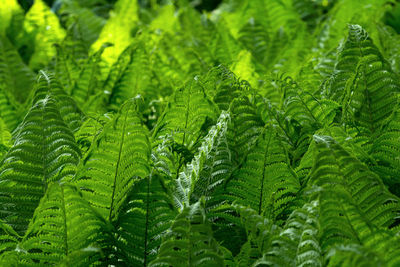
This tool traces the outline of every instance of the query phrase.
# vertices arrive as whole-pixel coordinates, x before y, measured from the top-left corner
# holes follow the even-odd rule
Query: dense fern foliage
[[[0,266],[177,266],[400,266],[400,44],[399,2],[394,0],[227,0],[220,1],[154,0],[36,0],[32,1],[0,0]]]

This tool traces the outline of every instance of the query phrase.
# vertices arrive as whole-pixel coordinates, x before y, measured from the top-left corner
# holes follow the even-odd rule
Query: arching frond
[[[0,117],[9,131],[13,131],[18,125],[20,122],[20,117],[18,111],[18,106],[13,98],[8,94],[4,88],[0,86]]]
[[[234,205],[234,207],[240,216],[240,220],[243,227],[245,228],[247,237],[247,241],[242,247],[240,253],[236,256],[239,266],[250,266],[258,260],[266,250],[271,248],[274,236],[278,234],[281,229],[270,220],[261,215],[260,216],[256,210],[239,205]]]
[[[240,96],[241,93],[247,89],[245,84],[241,82],[237,76],[223,65],[220,65],[209,70],[209,72],[205,75],[201,81],[203,84],[206,91],[207,95],[211,97],[218,106],[220,110],[228,110],[230,105],[234,98]]]
[[[6,37],[0,35],[0,87],[7,91],[10,95],[11,93],[17,102],[23,103],[26,99],[29,94],[29,92],[33,87],[34,77],[34,73],[24,64],[17,51]]]
[[[399,156],[400,152],[400,142],[399,138],[400,130],[400,111],[397,107],[396,109],[383,126],[380,135],[374,140],[370,151],[372,156],[376,161],[376,165],[371,167],[372,170],[379,174],[379,175],[388,186],[389,184],[389,189],[399,197],[400,193],[397,186],[400,182],[400,160]]]
[[[278,266],[323,266],[322,252],[320,247],[319,240],[318,208],[319,206],[317,201],[312,201],[311,203],[307,203],[301,208],[295,210],[289,217],[280,233],[274,236],[270,242],[271,246],[264,249],[263,257],[256,261],[255,266],[273,265]]]
[[[377,132],[382,123],[391,113],[397,101],[396,96],[400,89],[397,76],[393,73],[389,64],[385,61],[377,48],[373,43],[366,31],[360,25],[349,25],[349,35],[340,52],[333,77],[327,84],[327,93],[329,97],[343,103],[343,112],[344,120],[351,124],[368,129],[370,134]]]
[[[225,112],[222,112],[216,125],[211,128],[208,134],[204,139],[197,153],[192,161],[186,165],[184,170],[181,172],[176,180],[176,186],[174,198],[177,206],[181,211],[184,207],[192,205],[190,203],[197,202],[203,195],[208,200],[214,189],[224,181],[224,176],[229,170],[229,165],[227,166],[226,158],[227,154],[223,155],[222,162],[216,162],[217,159],[216,150],[225,137],[230,117],[229,113]]]
[[[273,128],[267,126],[257,139],[254,145],[247,155],[245,159],[226,186],[226,198],[241,205],[247,205],[258,212],[258,214],[262,214],[267,218],[274,220],[285,218],[289,213],[288,207],[290,202],[294,199],[295,195],[299,189],[299,183],[295,174],[288,164],[288,158]]]
[[[154,174],[136,183],[131,190],[122,206],[120,215],[114,223],[115,228],[118,229],[118,239],[116,255],[116,260],[115,264],[119,265],[123,263],[128,266],[134,266],[139,265],[148,266],[149,262],[156,258],[158,250],[162,238],[170,227],[176,216],[176,212],[172,200],[161,176]]]
[[[47,97],[35,103],[26,116],[14,135],[15,140],[13,145],[2,161],[0,173],[0,204],[0,218],[11,226],[19,233],[23,233],[35,209],[46,190],[48,183],[54,181],[66,181],[72,178],[76,170],[76,166],[79,162],[80,158],[80,151],[76,143],[73,135],[71,131],[63,121],[56,102],[51,97]]]
[[[97,136],[92,144],[91,149],[83,160],[76,178],[76,184],[82,191],[84,197],[107,220],[112,221],[116,219],[120,211],[121,206],[126,198],[131,186],[140,180],[146,178],[149,174],[150,169],[149,165],[150,153],[150,148],[148,132],[144,126],[138,110],[137,104],[135,99],[131,99],[124,103],[119,112],[112,121],[108,122],[104,127],[102,133]]]
[[[41,69],[49,63],[52,57],[56,54],[56,50],[53,44],[59,43],[65,36],[65,31],[61,26],[56,15],[53,13],[43,0],[35,0],[34,4],[29,10],[25,16],[24,25],[24,36],[20,39],[21,44],[29,47],[33,50],[29,60],[29,65],[32,69],[37,70]]]
[[[153,135],[158,137],[167,134],[172,134],[174,139],[177,144],[184,146],[189,150],[193,150],[204,133],[202,127],[208,118],[214,121],[217,116],[215,104],[213,103],[205,93],[203,88],[195,78],[182,88],[176,90],[156,126]]]
[[[20,252],[20,264],[32,266],[55,265],[62,261],[71,254],[93,247],[101,247],[105,241],[110,242],[111,238],[108,232],[110,229],[105,222],[82,197],[79,191],[73,185],[56,183],[50,184],[36,211],[25,235],[19,246]],[[79,262],[78,266],[85,266],[96,263],[100,258],[100,252],[94,258],[87,257],[82,261]]]
[[[198,202],[190,206],[184,208],[175,219],[170,229],[161,244],[159,252],[155,260],[150,263],[149,266],[224,266],[223,252],[216,240],[213,237],[211,227],[207,220],[200,202]]]
[[[100,66],[101,56],[103,52],[108,47],[104,44],[97,52],[90,56],[85,60],[77,78],[71,91],[71,95],[75,100],[80,107],[83,107],[87,102],[91,96],[101,92],[99,87],[101,87],[101,77]]]
[[[328,185],[334,187],[335,185],[345,194],[349,195],[354,202],[367,219],[378,226],[389,227],[394,221],[400,208],[399,199],[390,193],[377,175],[370,170],[356,158],[338,144],[330,136],[314,136],[318,153],[315,154],[315,158],[313,170],[311,174],[310,182],[315,185],[320,186]]]
[[[231,104],[230,109],[232,116],[232,122],[229,126],[229,131],[228,136],[229,146],[232,152],[234,161],[236,164],[240,164],[247,154],[254,145],[259,135],[262,131],[264,123],[257,113],[256,108],[251,102],[250,104],[249,98],[242,95],[241,97],[234,99]]]
[[[43,71],[40,71],[37,81],[36,88],[33,98],[33,103],[45,98],[48,95],[55,99],[60,113],[64,121],[73,132],[76,132],[79,128],[82,122],[82,112],[77,106],[73,98],[72,98],[66,94],[58,80],[51,74],[47,73]]]

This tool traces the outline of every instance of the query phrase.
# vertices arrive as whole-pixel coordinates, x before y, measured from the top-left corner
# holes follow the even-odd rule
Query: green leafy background
[[[31,1],[1,0],[0,13],[0,266],[362,266],[400,266],[400,35],[399,4],[393,0],[227,0],[220,1],[156,0],[81,0]]]

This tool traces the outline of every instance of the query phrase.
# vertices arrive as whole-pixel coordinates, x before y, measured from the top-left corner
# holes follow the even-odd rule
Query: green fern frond
[[[238,170],[232,176],[232,180],[230,180],[226,186],[226,198],[241,205],[247,205],[258,212],[258,214],[262,214],[267,218],[278,220],[285,218],[290,212],[288,212],[289,204],[294,198],[299,188],[299,183],[295,174],[288,164],[288,157],[276,133],[272,127],[267,127],[260,135]]]
[[[17,245],[21,238],[21,237],[12,227],[0,220],[0,254],[2,254],[3,255],[5,251],[10,251],[15,249]]]
[[[384,56],[390,64],[392,69],[395,73],[399,73],[400,69],[400,62],[399,53],[400,55],[399,37],[395,30],[391,27],[387,25],[382,24],[378,24],[377,27],[380,42],[384,55]]]
[[[67,94],[70,95],[75,82],[78,79],[80,67],[79,66],[79,59],[75,58],[74,54],[70,53],[64,41],[61,45],[56,45],[57,52],[56,56],[53,61],[53,70],[56,76],[62,85]]]
[[[47,95],[51,95],[51,97],[55,99],[60,113],[64,121],[73,132],[76,132],[82,124],[82,119],[83,115],[81,110],[77,106],[73,98],[67,95],[58,80],[51,74],[47,73],[41,70],[38,77],[36,86],[36,90],[34,94],[32,103],[35,103],[41,99],[45,99]]]
[[[397,101],[395,95],[400,91],[400,85],[397,80],[397,76],[393,73],[390,66],[383,58],[381,54],[365,30],[360,25],[349,25],[349,34],[347,39],[340,51],[334,74],[331,79],[326,85],[326,93],[330,98],[343,103],[343,116],[345,121],[351,124],[358,126],[367,128],[372,135],[380,128],[381,122],[390,115]]]
[[[251,266],[255,261],[261,257],[264,252],[272,246],[273,237],[279,233],[281,229],[270,220],[261,215],[259,215],[257,211],[247,207],[235,204],[233,207],[237,212],[240,217],[241,226],[246,229],[247,241],[242,247],[240,253],[236,257],[238,262],[238,266]]]
[[[244,96],[239,97],[234,99],[230,106],[230,110],[232,118],[231,122],[232,122],[229,126],[228,135],[229,147],[232,152],[233,158],[235,163],[240,164],[250,150],[254,145],[259,135],[263,131],[264,123],[261,118],[258,114],[255,106],[250,101],[248,97]]]
[[[359,207],[358,205],[353,202],[349,194],[347,193],[339,186],[333,187],[327,186],[318,192],[320,204],[320,214],[319,218],[321,235],[321,246],[326,253],[326,258],[333,257],[332,262],[340,261],[341,253],[335,255],[329,254],[334,252],[336,248],[345,245],[361,245],[368,254],[375,254],[378,261],[383,263],[383,266],[396,266],[400,263],[399,242],[399,237],[394,235],[386,229],[378,226],[373,223]],[[360,260],[361,262],[365,260],[363,254]],[[349,257],[343,261],[349,263]],[[379,243],[379,247],[375,246]],[[351,255],[356,257],[358,255]]]
[[[190,206],[185,207],[175,219],[170,229],[166,234],[163,240],[159,251],[155,260],[154,259],[148,266],[224,266],[223,250],[219,248],[219,245],[213,237],[211,226],[207,220],[200,202],[198,202]]]
[[[226,26],[222,24],[217,24],[215,31],[217,32],[215,38],[211,39],[212,43],[208,45],[208,49],[212,49],[212,57],[216,62],[220,64],[224,64],[228,66],[234,63],[238,56],[241,49],[240,45],[235,38],[231,34],[229,30]],[[204,48],[207,49],[207,46]]]
[[[373,43],[368,34],[360,25],[348,25],[348,36],[346,42],[339,47],[339,51],[333,74],[329,81],[325,90],[325,94],[332,99],[341,102],[345,94],[345,89],[347,81],[355,72],[354,66],[356,66],[361,58],[365,55],[373,54],[374,55],[381,55]]]
[[[397,195],[400,196],[400,191],[398,191],[397,186],[399,184],[400,170],[400,143],[399,139],[400,129],[400,111],[397,107],[393,113],[388,119],[383,126],[380,135],[374,140],[370,151],[372,156],[376,161],[376,165],[370,168],[378,174],[379,174],[385,183],[389,185],[389,189]]]
[[[268,247],[264,251],[263,257],[256,262],[254,266],[272,265],[273,266],[323,266],[323,260],[322,253],[319,242],[319,231],[318,210],[319,206],[317,201],[313,201],[306,204],[301,208],[295,210],[289,217],[280,233],[274,236],[270,242],[271,243],[270,248]]]
[[[207,136],[205,137],[200,146],[197,153],[192,161],[186,165],[184,170],[179,175],[176,181],[176,186],[174,198],[177,206],[181,211],[186,207],[191,205],[192,201],[197,202],[202,195],[201,193],[206,193],[206,200],[208,200],[208,196],[212,193],[215,188],[223,182],[224,174],[230,171],[226,169],[226,162],[215,162],[216,159],[215,150],[224,137],[227,130],[230,118],[230,114],[226,112],[222,112],[216,125],[211,128]],[[223,176],[221,181],[220,173]],[[223,160],[226,160],[224,156]]]
[[[129,46],[121,53],[109,72],[103,84],[103,89],[108,98],[107,99],[107,103],[109,100],[109,98],[113,90],[118,84],[122,78],[123,74],[128,70],[129,66],[132,61],[132,57],[134,52],[137,45],[137,43],[135,42]]]
[[[383,121],[390,116],[397,102],[397,95],[400,90],[400,84],[397,77],[391,70],[388,64],[375,56],[364,56],[359,62],[354,77],[350,79],[346,89],[350,95],[345,99],[344,108],[344,116],[350,117],[350,120],[355,120],[357,126],[365,127],[372,133],[378,132]]]
[[[265,59],[268,55],[269,34],[264,27],[253,18],[250,18],[248,22],[243,26],[239,32],[239,40],[252,54],[254,58],[262,64],[266,64]]]
[[[75,44],[75,46],[81,46],[86,54],[88,54],[91,44],[95,42],[99,35],[106,21],[103,17],[99,16],[95,13],[95,6],[92,10],[81,1],[64,1],[60,9],[58,12],[61,16],[66,18],[65,24],[71,33],[70,37],[72,41],[71,45]]]
[[[284,99],[283,107],[286,112],[286,116],[296,119],[303,127],[312,132],[322,127],[322,125],[327,126],[332,123],[336,116],[339,106],[336,102],[325,99],[319,99],[311,93],[306,91],[299,87],[299,85],[289,77],[285,78],[280,85],[284,87]]]
[[[220,65],[210,69],[208,73],[203,77],[202,77],[201,81],[206,91],[207,95],[211,97],[218,106],[220,110],[228,110],[231,103],[235,97],[239,97],[243,91],[247,89],[240,79],[224,65]]]
[[[360,210],[364,213],[366,218],[376,225],[379,226],[389,227],[394,221],[400,208],[399,199],[388,191],[381,180],[376,174],[369,170],[367,166],[362,163],[356,158],[342,147],[329,136],[314,136],[318,153],[315,154],[315,161],[311,175],[310,183],[314,185],[321,186],[327,185],[333,186],[343,187],[342,191],[349,195]]]
[[[5,89],[8,92],[13,95],[16,101],[23,103],[28,95],[30,91],[33,87],[34,81],[34,73],[24,64],[17,51],[6,37],[0,35],[0,87]]]
[[[114,223],[115,228],[118,229],[118,239],[116,255],[118,260],[116,264],[120,265],[123,261],[127,266],[136,266],[141,265],[146,266],[156,257],[162,238],[170,227],[177,214],[173,207],[173,202],[161,176],[155,174],[142,180],[135,184],[129,193],[122,207],[120,215]]]
[[[107,224],[82,197],[79,191],[74,186],[67,184],[53,183],[49,185],[46,193],[35,212],[33,218],[23,239],[20,243],[18,248],[22,250],[20,257],[20,264],[30,266],[51,266],[56,265],[65,259],[69,254],[77,252],[91,246],[101,245],[102,242],[111,240],[111,236],[106,232],[110,230]],[[99,254],[97,259],[91,258],[92,262],[88,262],[89,256],[79,263],[78,266],[83,266],[93,264],[99,259]]]
[[[94,114],[89,114],[91,115],[87,115],[81,126],[77,132],[75,132],[75,136],[77,144],[78,144],[83,155],[86,156],[86,152],[87,153],[99,134],[101,134],[105,124],[113,119],[112,118],[111,114],[105,114],[102,116],[98,116]]]
[[[108,122],[104,127],[102,133],[96,137],[89,152],[83,160],[76,177],[76,184],[82,191],[84,198],[105,218],[110,221],[115,220],[119,213],[127,193],[132,185],[141,179],[146,178],[149,174],[150,169],[149,165],[150,153],[150,148],[148,131],[144,126],[138,110],[137,104],[135,99],[131,99],[124,103],[119,112],[112,121]]]
[[[335,247],[330,250],[327,256],[327,262],[328,262],[327,266],[332,267],[337,266],[386,266],[382,259],[372,251],[360,245],[356,244],[350,244],[348,245],[340,245]]]
[[[208,118],[215,122],[217,115],[217,110],[215,105],[204,92],[204,89],[198,81],[195,78],[182,88],[176,90],[156,126],[153,133],[153,136],[158,137],[168,134],[172,134],[176,143],[181,145],[192,151],[195,146],[204,133],[201,128]]]
[[[84,63],[82,63],[81,71],[80,71],[78,76],[71,91],[71,95],[75,100],[80,107],[83,107],[85,103],[89,100],[90,96],[94,95],[98,92],[101,85],[101,75],[100,66],[101,56],[104,50],[109,46],[103,45],[97,52],[87,58]]]
[[[195,179],[195,184],[191,195],[192,201],[196,202],[202,197],[204,197],[206,202],[206,209],[208,207],[212,197],[215,192],[226,180],[229,176],[232,170],[231,153],[228,146],[226,135],[230,118],[229,113],[222,112],[216,125],[212,127],[203,142],[199,152],[204,154],[196,155],[195,157],[199,156],[204,158],[203,162],[200,165],[199,172],[194,171],[197,176]],[[205,143],[209,150],[205,149]],[[216,206],[216,203],[212,204]]]
[[[0,116],[0,158],[2,158],[4,154],[8,151],[11,146],[11,134],[8,129],[4,122]]]
[[[65,36],[65,31],[61,26],[57,17],[46,4],[43,0],[35,0],[34,4],[29,10],[25,16],[24,24],[24,34],[19,39],[20,45],[24,45],[34,48],[29,59],[29,66],[34,70],[39,70],[48,64],[53,56],[56,54],[56,50],[53,44],[59,43]]]
[[[14,144],[4,158],[2,162],[0,173],[0,204],[0,216],[3,221],[11,226],[19,233],[23,233],[35,209],[46,190],[48,183],[52,181],[69,180],[75,175],[76,167],[80,159],[80,151],[76,143],[73,135],[71,131],[63,121],[56,103],[50,96],[38,101],[32,108],[31,108],[21,124],[17,129],[14,135],[15,140]]]
[[[116,85],[112,88],[110,97],[109,102],[112,109],[114,106],[118,107],[127,99],[131,98],[137,95],[141,95],[150,99],[158,99],[158,92],[154,92],[153,88],[150,87],[153,76],[151,65],[150,53],[148,53],[145,45],[144,44],[148,45],[151,40],[142,40],[138,44],[132,52],[130,56],[130,60],[128,66],[122,74]]]
[[[4,122],[7,129],[12,132],[18,125],[20,123],[19,112],[19,107],[13,99],[6,91],[3,87],[0,86],[0,117]]]
[[[177,168],[176,163],[177,165],[176,158],[173,154],[173,139],[171,135],[164,136],[160,136],[159,139],[154,141],[153,144],[154,145],[151,156],[153,165],[155,169],[159,173],[169,178],[170,181],[166,181],[166,183],[174,182],[172,180],[172,178],[177,176],[175,172]]]

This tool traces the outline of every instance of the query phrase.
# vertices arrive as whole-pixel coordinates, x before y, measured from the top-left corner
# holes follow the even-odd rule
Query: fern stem
[[[124,117],[123,130],[122,130],[120,146],[119,147],[118,158],[116,162],[116,166],[113,184],[112,189],[111,201],[110,208],[109,217],[109,221],[111,221],[112,213],[113,211],[114,199],[116,187],[116,182],[118,175],[119,168],[121,159],[122,151],[125,135],[126,123],[128,112],[127,112]]]
[[[65,210],[65,204],[64,191],[64,187],[62,186],[60,186],[61,192],[62,204],[62,208],[64,223],[64,238],[65,254],[67,257],[68,253],[68,237],[67,226],[66,222],[67,218]]]

